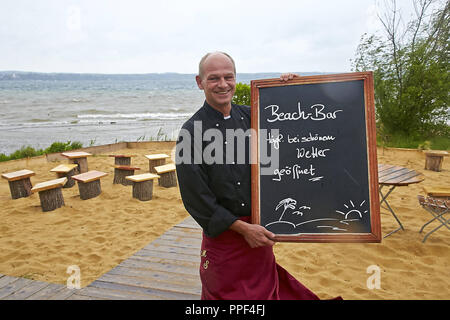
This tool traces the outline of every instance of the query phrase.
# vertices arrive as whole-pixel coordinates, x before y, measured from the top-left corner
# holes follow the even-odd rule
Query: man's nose
[[[219,80],[218,86],[220,87],[224,87],[228,86],[228,85],[224,77],[221,77]]]

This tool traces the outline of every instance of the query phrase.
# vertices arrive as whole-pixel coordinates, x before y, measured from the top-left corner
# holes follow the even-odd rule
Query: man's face
[[[202,77],[198,76],[195,78],[200,89],[204,90],[206,101],[213,107],[217,109],[221,109],[231,105],[231,101],[235,92],[236,83],[234,69],[232,62],[228,57],[222,54],[214,54],[207,58],[203,65],[203,72]]]

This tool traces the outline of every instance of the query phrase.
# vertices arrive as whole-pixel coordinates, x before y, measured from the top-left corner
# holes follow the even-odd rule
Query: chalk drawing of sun
[[[352,200],[349,200],[349,205],[345,204],[344,205],[344,206],[347,210],[347,212],[336,210],[336,212],[342,214],[346,220],[349,219],[361,219],[363,215],[363,213],[367,213],[368,211],[364,209],[365,200],[360,203],[359,208],[356,207]]]

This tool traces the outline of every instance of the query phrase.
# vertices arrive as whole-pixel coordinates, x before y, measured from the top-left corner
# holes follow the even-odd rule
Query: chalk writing
[[[268,118],[266,122],[287,121],[307,120],[320,121],[329,119],[333,120],[337,118],[337,113],[344,111],[340,109],[330,112],[324,112],[325,105],[321,104],[315,104],[311,106],[312,112],[306,112],[302,109],[301,104],[302,103],[298,102],[297,111],[293,112],[279,112],[280,107],[277,105],[270,105],[264,108],[266,109],[270,109],[272,118]]]

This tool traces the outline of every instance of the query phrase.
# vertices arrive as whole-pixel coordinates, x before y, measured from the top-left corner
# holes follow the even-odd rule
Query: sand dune
[[[0,185],[0,273],[8,275],[62,284],[67,283],[67,266],[78,265],[81,271],[81,283],[84,287],[188,216],[181,201],[178,188],[167,189],[154,185],[153,201],[142,202],[131,197],[131,186],[113,185],[113,159],[103,154],[89,157],[89,169],[109,172],[108,176],[102,179],[102,192],[99,197],[84,201],[80,199],[77,186],[63,190],[65,206],[57,210],[45,213],[41,211],[38,194],[15,200],[11,199],[7,181],[2,179]],[[422,225],[432,217],[419,206],[416,195],[422,193],[422,186],[448,186],[450,179],[450,159],[444,160],[442,173],[424,170],[425,157],[420,151],[378,150],[378,162],[405,166],[421,171],[427,179],[420,184],[396,188],[389,199],[391,204],[406,228],[383,240],[381,244],[329,244],[277,243],[274,250],[279,263],[323,299],[340,295],[345,299],[450,299],[450,232],[443,227],[430,237],[426,243],[422,243],[423,235],[418,232]],[[49,170],[65,161],[47,162],[45,158],[0,163],[0,174],[28,168],[37,174],[31,178],[33,184],[56,178]],[[148,169],[148,162],[144,154],[161,153],[170,154],[173,144],[155,142],[145,149],[125,149],[118,153],[135,154],[132,164],[142,168],[135,173],[145,173]],[[367,268],[372,265],[379,267],[381,289],[368,289],[367,280],[372,274],[367,273]],[[382,230],[384,235],[397,227],[397,223],[388,211],[382,210]]]

